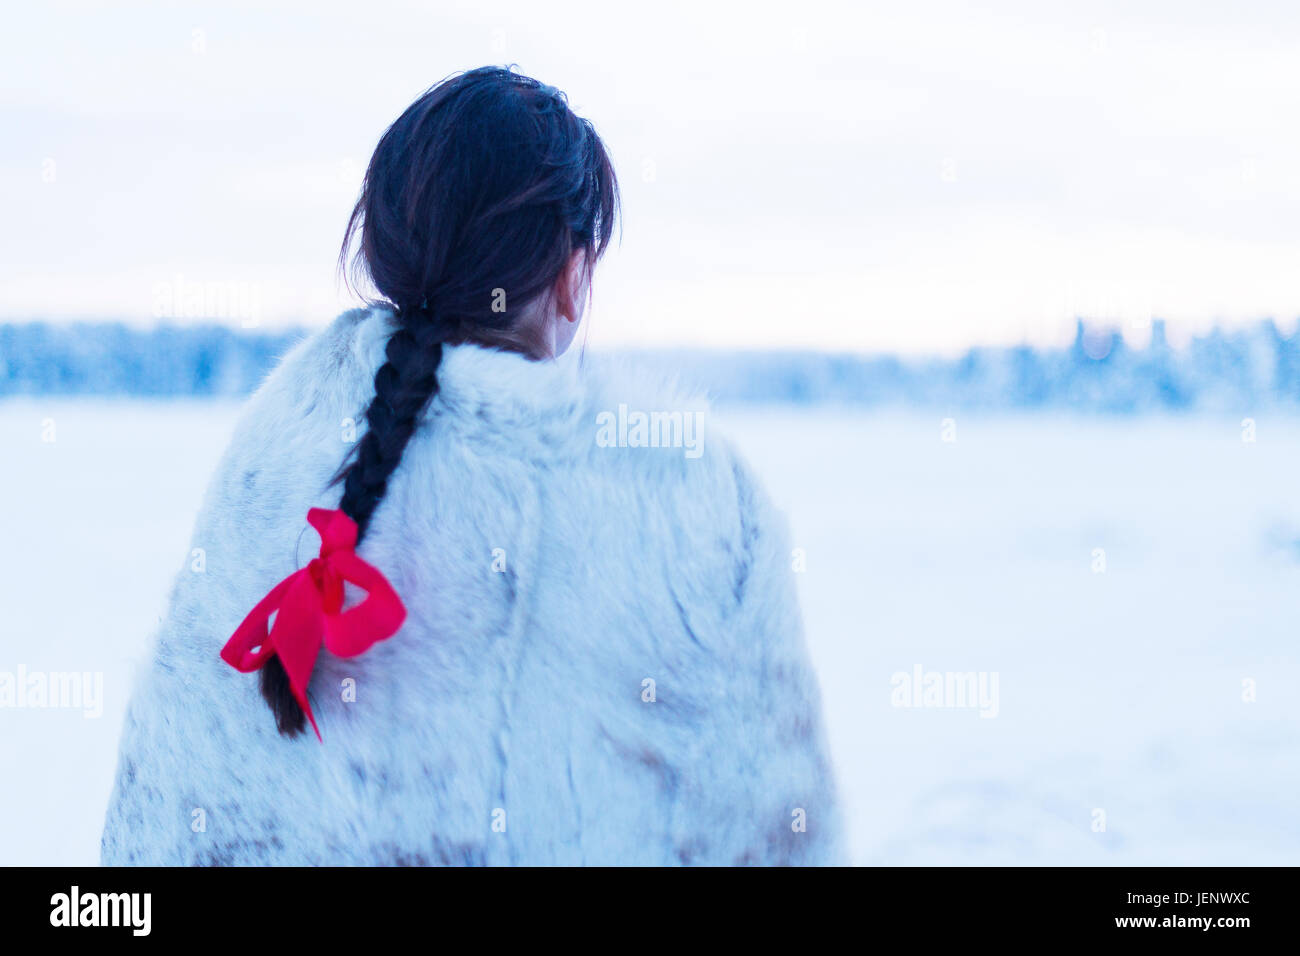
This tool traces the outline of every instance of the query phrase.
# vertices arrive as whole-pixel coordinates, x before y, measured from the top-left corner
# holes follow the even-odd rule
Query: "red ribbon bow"
[[[405,620],[405,608],[393,588],[381,573],[354,553],[358,529],[354,521],[340,510],[310,509],[307,520],[321,535],[320,556],[279,583],[246,617],[220,652],[222,659],[244,674],[261,668],[272,655],[278,656],[288,676],[292,692],[309,719],[319,740],[321,736],[305,694],[321,644],[338,657],[355,657],[396,632]],[[367,591],[367,597],[359,604],[343,612],[344,582],[355,584]],[[268,622],[273,612],[277,616],[268,633]]]

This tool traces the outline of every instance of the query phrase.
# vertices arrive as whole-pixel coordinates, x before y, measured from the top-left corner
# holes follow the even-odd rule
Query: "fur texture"
[[[702,456],[688,459],[681,448],[602,447],[596,440],[599,412],[701,408],[698,404],[630,374],[603,375],[472,346],[449,348],[439,369],[441,392],[426,411],[358,552],[387,576],[407,604],[408,620],[398,634],[351,661],[321,653],[310,689],[324,740],[279,737],[252,675],[237,674],[217,653],[246,613],[275,583],[314,556],[319,543],[304,521],[309,506],[336,507],[339,490],[328,483],[348,450],[345,420],[361,418],[392,323],[388,312],[346,313],[292,353],[252,399],[207,493],[191,546],[206,550],[206,571],[179,574],[154,655],[129,706],[101,853],[105,864],[768,864],[839,862],[839,824],[816,684],[804,646],[783,524],[741,460],[705,425]],[[355,702],[344,701],[345,680],[355,681]]]

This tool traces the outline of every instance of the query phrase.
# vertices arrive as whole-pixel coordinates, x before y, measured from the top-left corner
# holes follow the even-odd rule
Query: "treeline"
[[[177,396],[241,396],[253,390],[286,352],[307,333],[302,330],[278,332],[244,331],[216,324],[189,326],[162,325],[151,329],[141,329],[114,322],[61,324],[35,322],[19,324],[0,324],[0,394],[31,394]]]
[[[645,358],[677,372],[685,382],[702,384],[720,398],[749,402],[830,402],[857,405],[908,405],[932,408],[1053,408],[1125,413],[1165,410],[1249,410],[1261,407],[1300,407],[1300,334],[1283,335],[1271,320],[1237,330],[1216,329],[1178,349],[1169,346],[1162,321],[1154,322],[1150,343],[1142,349],[1129,348],[1118,331],[1079,324],[1071,347],[1038,350],[1027,346],[972,349],[957,359],[843,355],[815,353],[647,353]]]
[[[1149,346],[1131,349],[1116,331],[1078,324],[1074,343],[1065,349],[977,348],[956,359],[925,359],[802,352],[734,352],[689,350],[639,352],[638,357],[725,402],[835,403],[1000,408],[1063,408],[1124,413],[1158,410],[1216,409],[1249,411],[1263,406],[1300,408],[1300,334],[1284,335],[1270,320],[1232,331],[1217,329],[1177,350],[1167,343],[1163,323],[1155,322]],[[118,323],[49,324],[0,324],[0,394],[183,396],[241,396],[251,391],[306,331],[243,331],[220,325],[168,326],[140,330]],[[607,358],[593,352],[585,360],[599,363]]]

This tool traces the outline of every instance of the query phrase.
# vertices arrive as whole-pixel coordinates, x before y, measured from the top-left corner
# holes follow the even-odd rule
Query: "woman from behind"
[[[446,80],[423,95],[382,135],[342,246],[377,293],[370,308],[347,313],[293,351],[251,400],[209,488],[191,543],[205,552],[203,572],[181,571],[152,656],[129,706],[101,853],[106,864],[648,864],[823,863],[839,861],[839,825],[816,684],[804,645],[783,524],[744,463],[721,438],[700,430],[703,412],[693,400],[632,371],[594,371],[561,360],[584,315],[593,270],[612,237],[618,205],[615,175],[601,140],[558,91],[510,70],[483,67]],[[694,423],[693,442],[641,440],[651,414],[663,433]]]

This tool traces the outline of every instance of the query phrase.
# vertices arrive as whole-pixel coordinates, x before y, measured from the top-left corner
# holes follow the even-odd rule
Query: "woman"
[[[744,464],[712,435],[689,455],[659,442],[597,440],[598,423],[621,411],[694,414],[688,400],[625,374],[598,376],[558,362],[582,319],[593,267],[610,240],[618,204],[615,177],[601,141],[555,89],[505,69],[481,68],[445,81],[422,96],[381,137],[343,243],[382,298],[373,308],[347,313],[296,349],[253,397],[209,490],[191,546],[205,550],[205,569],[180,574],[151,665],[130,706],[102,845],[105,864],[646,864],[820,863],[838,860],[838,824],[814,678],[807,662],[782,524]]]

